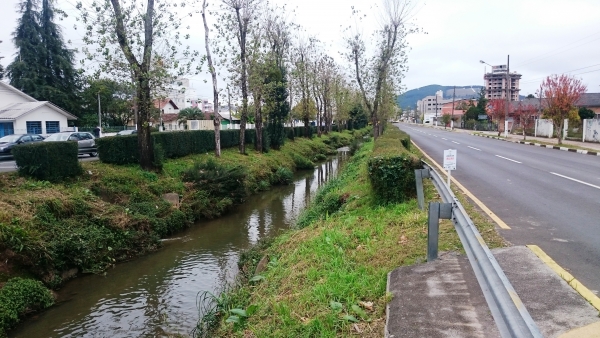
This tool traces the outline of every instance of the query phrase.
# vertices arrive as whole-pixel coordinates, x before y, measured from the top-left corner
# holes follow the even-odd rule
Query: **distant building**
[[[522,76],[522,75],[515,72],[509,74],[510,83],[507,85],[507,69],[506,65],[492,66],[492,72],[484,74],[484,86],[486,94],[486,99],[490,100],[495,99],[506,99],[507,91],[507,87],[510,95],[510,101],[519,101],[519,82]]]
[[[435,121],[439,121],[442,115],[442,107],[444,103],[452,102],[452,99],[443,99],[443,93],[440,89],[435,95],[427,96],[422,99],[417,101],[417,110],[423,114],[423,123],[434,123]]]

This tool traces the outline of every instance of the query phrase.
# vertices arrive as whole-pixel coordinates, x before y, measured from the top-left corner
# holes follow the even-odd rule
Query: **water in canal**
[[[198,291],[218,291],[227,281],[231,281],[237,273],[237,263],[240,252],[256,243],[260,239],[276,235],[292,226],[299,213],[306,205],[318,187],[336,174],[347,153],[341,151],[337,156],[311,170],[296,174],[293,185],[277,187],[249,198],[247,202],[221,218],[202,222],[181,233],[176,237],[165,240],[163,248],[156,252],[118,265],[103,276],[97,275],[84,276],[68,282],[59,292],[58,304],[41,314],[27,320],[10,333],[10,337],[158,337],[176,333],[188,335],[194,327],[199,317],[196,302]]]

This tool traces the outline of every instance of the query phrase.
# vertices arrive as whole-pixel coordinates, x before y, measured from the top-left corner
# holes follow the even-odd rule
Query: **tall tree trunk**
[[[209,31],[205,14],[207,5],[205,0],[204,0],[202,7],[202,16],[204,25],[205,33],[205,44],[207,55],[207,61],[209,66],[209,70],[211,74],[213,87],[213,111],[214,115],[213,120],[214,127],[215,145],[215,156],[220,158],[221,154],[220,134],[221,122],[221,117],[219,113],[218,91],[216,71],[214,67],[210,50],[209,37]]]
[[[154,155],[150,127],[148,121],[150,121],[151,104],[150,95],[150,88],[148,79],[142,74],[137,74],[137,99],[139,104],[138,111],[138,116],[139,116],[137,125],[138,131],[139,162],[142,169],[151,171],[155,169],[154,162]]]
[[[255,129],[256,133],[255,150],[262,152],[263,150],[263,142],[262,133],[263,127],[262,120],[261,99],[261,95],[257,94],[254,98],[255,118]]]
[[[240,54],[240,59],[242,71],[241,72],[242,107],[240,123],[240,143],[239,150],[241,154],[245,154],[245,132],[248,115],[248,105],[247,72],[246,49],[247,19],[242,20],[240,13],[240,8],[236,8],[236,13],[238,22],[239,30]]]

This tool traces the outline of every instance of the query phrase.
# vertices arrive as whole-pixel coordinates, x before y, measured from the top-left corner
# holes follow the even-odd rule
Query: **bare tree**
[[[382,91],[386,81],[391,84],[399,84],[403,76],[406,62],[406,36],[416,30],[407,27],[407,21],[415,7],[411,0],[383,0],[383,9],[381,17],[381,27],[376,35],[376,54],[368,59],[366,46],[362,35],[356,32],[346,40],[349,51],[347,57],[353,64],[356,79],[366,107],[369,113],[373,127],[374,137],[378,137],[381,132],[379,109],[382,103]],[[352,14],[359,15],[358,10]]]
[[[235,34],[237,39],[239,52],[239,62],[240,66],[239,73],[239,81],[241,89],[242,100],[240,130],[240,141],[239,152],[245,154],[245,131],[248,118],[248,70],[247,47],[247,39],[251,24],[256,16],[261,4],[262,0],[222,0],[222,4],[231,12],[232,16],[228,16],[235,24]],[[234,28],[234,26],[225,25],[225,28]],[[227,37],[228,33],[224,33],[223,36]]]
[[[213,120],[215,132],[215,156],[220,158],[221,152],[220,137],[221,117],[219,113],[218,87],[217,84],[217,75],[216,70],[214,66],[210,49],[209,36],[209,30],[206,18],[206,12],[207,4],[206,0],[203,0],[202,8],[202,12],[201,12],[203,20],[205,32],[205,36],[206,56],[210,73],[211,73],[213,89],[213,105],[214,115]]]

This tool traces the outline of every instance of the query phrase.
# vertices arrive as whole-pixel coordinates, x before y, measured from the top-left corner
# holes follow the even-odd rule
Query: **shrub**
[[[31,144],[18,146],[13,149],[12,153],[17,165],[19,174],[25,176],[30,176],[42,180],[57,182],[69,177],[79,176],[82,172],[82,168],[78,160],[78,146],[77,142],[38,142]]]
[[[373,152],[368,161],[368,170],[370,183],[377,199],[382,203],[400,203],[412,198],[416,195],[416,185],[414,171],[423,167],[419,159],[402,146],[402,141],[407,139],[403,132],[396,128],[389,128],[386,132],[375,141]]]
[[[306,169],[313,169],[315,165],[314,164],[314,163],[305,157],[302,156],[297,154],[292,154],[293,158],[296,169],[301,169],[299,170]]]
[[[278,184],[282,184],[287,185],[292,183],[293,181],[293,173],[290,169],[283,167],[279,167],[275,173],[273,183]]]
[[[54,300],[50,291],[44,287],[41,282],[30,279],[16,278],[11,278],[0,291],[0,336],[6,335],[6,331],[16,324],[22,316],[28,313],[47,308],[53,304]]]
[[[246,197],[247,193],[244,185],[244,181],[247,174],[246,169],[240,166],[234,166],[222,165],[211,158],[205,162],[200,162],[196,163],[190,168],[183,173],[183,180],[187,182],[193,182],[197,188],[207,191],[211,197],[226,197],[231,198],[235,203],[240,202]]]

